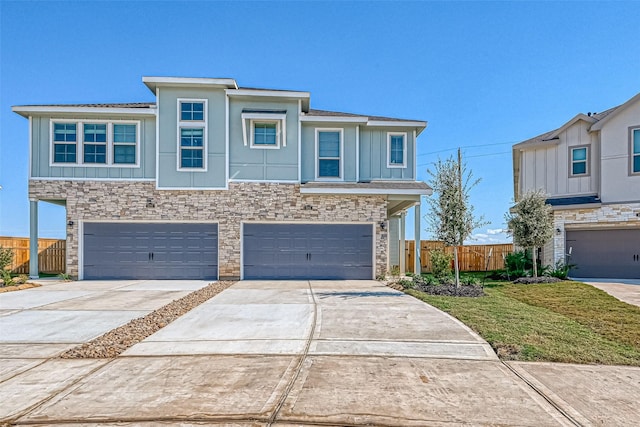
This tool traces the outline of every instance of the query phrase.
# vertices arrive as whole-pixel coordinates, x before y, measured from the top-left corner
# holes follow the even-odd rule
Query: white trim
[[[32,177],[28,180],[39,181],[55,180],[62,181],[99,181],[103,182],[114,181],[123,182],[127,181],[132,182],[156,182],[156,179],[152,178],[90,178],[68,177]]]
[[[375,280],[377,264],[376,262],[377,258],[376,247],[377,249],[377,236],[376,229],[377,223],[375,222],[371,222],[372,230],[372,267],[371,271],[372,275],[371,280]],[[388,247],[387,249],[387,265],[388,263]],[[387,234],[389,234],[388,232],[387,230]],[[388,242],[388,236],[387,239]],[[388,231],[388,226],[387,229]],[[388,225],[388,221],[387,222]]]
[[[160,146],[160,126],[159,122],[160,114],[160,88],[156,88],[156,98],[157,106],[155,122],[155,166],[156,164],[155,173],[155,181],[156,183],[155,188],[158,189],[159,184],[160,180],[159,173],[159,160],[160,156],[159,152]]]
[[[300,192],[302,194],[348,194],[389,195],[426,195],[428,196],[432,194],[432,190],[406,189],[370,189],[324,188],[307,188],[301,187]]]
[[[387,132],[387,148],[386,152],[387,158],[387,168],[407,168],[408,137],[407,132]],[[391,146],[390,144],[392,136],[403,136],[403,160],[402,164],[391,163]]]
[[[300,182],[296,180],[268,180],[264,179],[260,180],[256,179],[239,179],[231,178],[228,182],[235,183],[272,183],[293,184],[297,184]]]
[[[225,92],[225,188],[229,188],[228,187],[230,168],[230,158],[229,154],[230,140],[230,123],[229,108],[230,108],[228,95]]]
[[[142,76],[142,82],[152,91],[157,90],[159,85],[174,86],[214,86],[212,87],[221,86],[227,88],[232,87],[237,89],[237,84],[235,79],[225,78],[195,78],[173,77],[164,77]]]
[[[141,138],[141,129],[142,121],[136,120],[110,120],[100,119],[94,120],[84,119],[80,120],[62,119],[57,119],[49,118],[49,167],[65,167],[94,168],[116,168],[129,169],[141,167],[141,149],[142,145]],[[136,127],[136,163],[132,164],[114,163],[112,154],[114,150],[113,130],[113,126],[118,124],[134,124]],[[54,163],[54,123],[72,123],[76,125],[76,163]],[[84,163],[84,124],[106,124],[106,163]]]
[[[188,187],[157,187],[157,190],[161,191],[164,190],[195,191],[206,190],[228,190],[228,187],[199,187],[192,186]]]
[[[310,98],[310,92],[292,91],[268,90],[244,89],[227,89],[226,91],[229,96],[244,96],[267,97],[272,97],[305,98]]]
[[[417,139],[416,130],[414,130],[413,133],[413,154],[414,152],[413,159],[413,179],[416,180],[418,179],[417,174]]]
[[[360,158],[360,126],[356,126],[355,128],[356,134],[355,143],[356,149],[355,158],[356,165],[355,167],[356,175],[355,179],[358,183],[360,179],[360,164],[359,166]]]
[[[297,134],[298,154],[298,182],[301,182],[302,178],[302,152],[301,154],[302,146],[301,124],[302,110],[302,101],[298,99],[298,111],[297,130],[298,136]]]
[[[176,170],[180,172],[196,172],[200,173],[208,171],[208,99],[184,98],[177,98],[177,133]],[[199,129],[203,128],[203,145],[202,149],[203,155],[203,166],[200,168],[193,167],[189,168],[185,167],[181,167],[181,155],[182,151],[181,142],[181,129]],[[183,121],[181,118],[181,102],[190,103],[203,103],[203,121]],[[200,148],[188,148],[187,149],[197,150]]]
[[[380,127],[426,127],[427,123],[420,121],[382,121],[370,120],[367,122],[367,126]]]
[[[372,229],[372,264],[371,268],[372,272],[372,280],[375,279],[377,264],[376,262],[377,258],[376,248],[377,236],[376,230],[377,222],[367,221],[294,221],[288,221],[273,220],[269,221],[259,220],[240,220],[240,280],[244,280],[244,224],[267,224],[300,225],[371,225]]]
[[[303,115],[299,118],[301,122],[319,122],[342,123],[367,123],[368,119],[367,117],[355,117],[333,116],[319,116],[307,115]]]
[[[320,181],[344,181],[344,128],[315,128],[315,148],[314,152],[315,172],[315,180]],[[340,136],[340,154],[339,158],[340,164],[339,177],[319,177],[318,173],[319,171],[319,153],[318,149],[319,143],[319,132],[339,132]]]
[[[78,239],[78,280],[84,280],[84,220],[78,220],[78,234],[79,232]],[[65,263],[67,256],[67,251],[65,251]]]
[[[242,113],[243,141],[245,146],[249,145],[253,149],[279,149],[281,145],[286,148],[286,113],[281,114],[261,113]],[[254,144],[254,127],[256,123],[276,123],[276,145],[268,145]],[[249,120],[249,138],[247,138],[247,126],[246,121]]]
[[[33,156],[32,144],[33,132],[32,130],[33,126],[33,122],[31,114],[28,118],[28,124],[29,128],[28,132],[29,154],[28,177],[29,179],[33,176],[32,172]]]
[[[156,114],[156,108],[138,108],[106,107],[83,107],[61,106],[13,106],[12,111],[24,116],[22,113],[44,113],[62,113],[87,114],[114,114],[141,115],[152,116]]]

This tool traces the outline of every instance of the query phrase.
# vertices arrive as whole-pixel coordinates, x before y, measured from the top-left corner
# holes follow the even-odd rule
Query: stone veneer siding
[[[553,239],[545,245],[543,252],[543,264],[547,265],[551,265],[560,260],[564,261],[567,248],[565,247],[566,235],[565,230],[605,229],[628,228],[640,228],[640,203],[628,203],[624,204],[609,204],[598,207],[578,209],[566,209],[554,211],[554,229],[561,229],[561,234],[554,233]]]
[[[73,226],[67,226],[67,273],[73,277],[78,277],[79,243],[79,224],[84,221],[115,222],[119,221],[218,222],[219,258],[219,278],[240,278],[241,265],[240,224],[244,221],[267,222],[346,222],[375,223],[375,275],[384,274],[387,269],[388,238],[386,229],[382,230],[377,224],[387,220],[387,203],[384,196],[370,195],[301,195],[299,184],[259,183],[229,183],[229,190],[157,190],[154,182],[126,181],[30,180],[29,185],[29,199],[48,200],[66,200],[66,211],[67,221],[74,221]],[[312,206],[310,210],[304,206]]]

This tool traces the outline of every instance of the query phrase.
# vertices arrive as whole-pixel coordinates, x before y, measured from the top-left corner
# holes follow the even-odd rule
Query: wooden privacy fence
[[[461,271],[473,271],[496,270],[504,268],[504,260],[503,256],[514,251],[513,244],[494,244],[490,245],[468,245],[460,246],[458,254]],[[420,241],[420,252],[421,272],[431,272],[431,251],[438,249],[443,250],[445,253],[453,255],[454,248],[445,246],[444,242],[438,241]],[[405,242],[406,267],[407,271],[413,272],[414,263],[415,243],[412,239]],[[491,258],[488,257],[491,251]]]
[[[57,274],[65,272],[66,262],[66,241],[57,239],[39,239],[38,244],[38,264],[40,272]],[[12,249],[14,254],[13,262],[10,268],[12,272],[20,274],[29,274],[29,259],[30,251],[29,238],[9,237],[0,237],[0,247]]]

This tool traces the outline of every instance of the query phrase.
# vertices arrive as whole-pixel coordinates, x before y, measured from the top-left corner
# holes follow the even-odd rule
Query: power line
[[[432,152],[418,154],[417,157],[428,155],[441,153],[444,152],[456,150],[458,148],[463,148],[461,149],[470,148],[474,148],[491,146],[504,145],[508,144],[512,145],[518,142],[516,141],[512,141],[510,142],[506,142],[487,144],[467,145],[465,146],[449,148]]]
[[[494,156],[500,155],[509,154],[512,152],[510,151],[506,152],[499,152],[483,154],[475,155],[471,156],[467,156],[463,157],[466,159],[471,158],[481,157]],[[426,166],[432,163],[434,162],[429,163],[422,163],[416,165],[418,166]]]

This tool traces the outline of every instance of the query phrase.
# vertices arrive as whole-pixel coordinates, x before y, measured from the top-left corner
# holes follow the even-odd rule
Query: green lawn
[[[622,302],[591,286],[576,282],[563,282],[554,284],[516,285],[506,282],[488,282],[485,287],[486,297],[468,298],[433,296],[414,290],[406,291],[411,295],[445,311],[459,319],[481,335],[494,349],[502,359],[511,360],[630,365],[640,366],[640,308]]]

